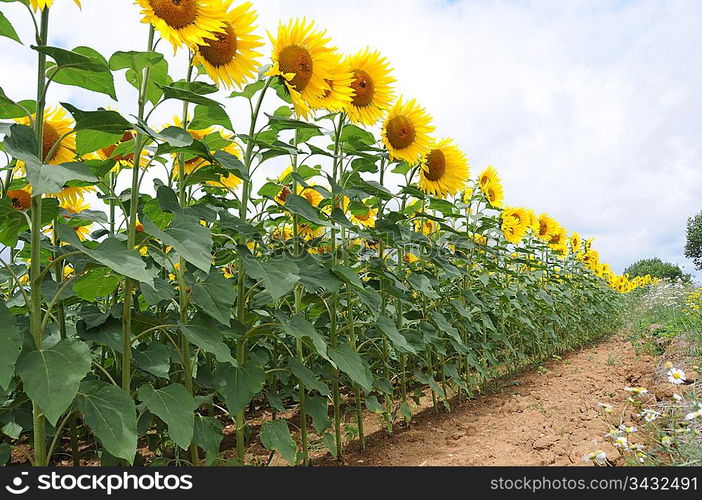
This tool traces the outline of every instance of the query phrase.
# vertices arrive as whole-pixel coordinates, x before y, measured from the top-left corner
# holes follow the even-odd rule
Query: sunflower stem
[[[122,358],[122,388],[126,393],[131,393],[132,315],[132,299],[138,283],[128,277],[125,284],[123,311]],[[139,198],[139,178],[140,160],[145,141],[143,134],[137,129],[134,148],[132,180],[128,224],[128,239],[127,248],[131,250],[135,247],[137,218]],[[147,93],[150,68],[146,67],[142,72],[138,100],[138,115],[139,122],[143,120],[147,98]],[[155,32],[154,27],[150,25],[147,46],[147,52],[153,51]]]
[[[244,164],[247,174],[251,171],[255,141],[256,127],[265,95],[273,81],[272,77],[267,79],[264,87],[260,92],[256,106],[252,106],[252,101],[248,100],[251,107],[250,126],[244,158]],[[244,259],[240,257],[237,280],[237,319],[242,325],[247,325],[246,310],[246,279]],[[243,409],[236,413],[235,419],[236,425],[236,443],[238,460],[243,466],[245,459],[245,433],[246,417]],[[242,192],[239,216],[241,220],[248,220],[248,210],[249,196],[252,185],[250,180],[244,179],[242,183]],[[238,360],[239,366],[243,366],[246,361],[244,346],[245,337],[239,340],[238,353]],[[242,246],[246,244],[246,238],[242,235],[239,241]]]
[[[185,281],[183,278],[186,266],[186,260],[180,255],[178,272],[179,278],[179,302],[180,320],[181,324],[188,324],[188,293]],[[184,368],[184,378],[185,386],[189,393],[193,396],[195,395],[192,372],[193,372],[190,343],[186,336],[181,332],[180,336],[181,346],[183,352]],[[185,155],[181,153],[177,156],[178,170],[178,198],[181,209],[184,209],[188,203],[186,184]],[[187,132],[189,123],[188,117],[189,103],[184,100],[182,108],[181,125]],[[198,446],[193,443],[190,446],[191,464],[196,467],[200,464],[199,451]],[[191,82],[193,74],[193,54],[192,50],[189,54],[188,70],[186,78],[186,82]]]
[[[31,297],[30,310],[30,329],[37,351],[43,348],[42,303],[41,280],[42,282],[41,255],[42,215],[42,195],[32,196],[31,217],[30,271],[30,293]],[[45,106],[44,91],[46,83],[46,55],[39,52],[38,59],[37,88],[37,106],[35,120],[35,135],[38,147],[37,156],[43,165],[43,158],[44,110]],[[47,466],[46,437],[46,423],[44,414],[37,404],[33,402],[33,422],[35,466]],[[49,8],[42,10],[40,25],[41,23],[37,44],[42,45],[47,44],[49,24]]]
[[[309,455],[308,432],[307,427],[306,388],[303,380],[298,380],[299,388],[299,405],[300,433],[302,449],[302,465],[306,466],[309,465]],[[293,214],[293,240],[295,256],[298,258],[302,257],[302,251],[300,240],[300,229],[299,220],[296,214]],[[303,290],[302,285],[298,284],[294,291],[294,295],[295,299],[294,308],[296,314],[302,313],[302,304]],[[304,365],[305,357],[303,339],[298,339],[296,343],[296,353],[299,362]],[[298,173],[298,158],[296,153],[291,156],[292,167],[294,174]],[[293,193],[297,194],[298,188],[298,182],[295,176],[293,176]],[[298,131],[296,130],[294,136],[294,147],[297,148],[298,144]]]
[[[336,453],[336,457],[340,462],[343,458],[343,445],[341,423],[341,407],[340,388],[338,380],[339,371],[338,368],[334,368],[334,372],[335,376],[332,388],[333,394],[333,404]],[[339,173],[341,161],[340,155],[341,145],[341,134],[344,124],[344,114],[340,112],[338,124],[335,122],[333,179],[336,186],[339,182]],[[330,335],[332,346],[335,350],[338,346],[338,317],[339,293],[333,293],[331,298],[330,307]],[[337,262],[337,249],[336,226],[332,226],[331,237],[331,242],[332,266],[336,266]],[[339,200],[335,191],[332,200],[332,206],[335,210],[339,205]]]

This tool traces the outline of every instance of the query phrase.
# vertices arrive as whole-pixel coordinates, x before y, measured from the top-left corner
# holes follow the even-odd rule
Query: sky
[[[393,66],[399,94],[416,99],[433,115],[438,136],[454,138],[470,159],[473,178],[489,165],[495,166],[503,177],[507,204],[549,213],[570,230],[595,238],[601,257],[619,272],[638,259],[656,257],[682,265],[690,273],[694,265],[683,257],[686,219],[702,210],[702,4],[697,0],[347,0],[338,3],[327,0],[255,0],[261,35],[274,30],[279,21],[297,17],[314,18],[342,52],[355,52],[367,46],[381,50]],[[139,8],[129,0],[84,0],[82,13],[70,0],[54,0],[50,44],[70,48],[87,44],[107,56],[118,50],[145,50],[147,27],[140,23]],[[28,47],[0,38],[0,67],[12,71],[1,71],[0,85],[12,99],[31,98],[35,59]],[[108,105],[128,114],[136,97],[130,87],[118,84],[119,104],[106,97],[70,87],[53,86],[49,100],[54,104],[66,100],[88,110]],[[30,43],[28,15],[19,5],[2,3],[2,10]],[[171,76],[185,75],[186,54],[180,53],[171,60]],[[166,109],[154,122],[166,121],[176,112]],[[227,106],[235,124],[241,108]]]

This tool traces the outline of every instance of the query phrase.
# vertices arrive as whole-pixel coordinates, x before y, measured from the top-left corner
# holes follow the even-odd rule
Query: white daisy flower
[[[602,408],[604,413],[609,414],[613,413],[613,406],[610,404],[603,403],[599,403],[598,406]]]
[[[607,461],[607,457],[606,453],[602,450],[597,450],[588,454],[583,457],[583,461],[587,463],[594,463],[598,465],[606,465]]]
[[[648,394],[648,390],[646,388],[640,387],[625,387],[625,391],[633,394],[637,396],[640,396]]]
[[[660,412],[650,409],[644,409],[639,415],[639,417],[642,417],[647,423],[651,423],[655,421],[659,418],[660,418],[661,414]]]
[[[661,444],[664,446],[668,447],[672,445],[672,441],[671,437],[667,436],[663,436],[661,439]]]
[[[671,384],[678,385],[683,385],[687,381],[685,372],[678,369],[673,368],[668,371],[668,379]]]
[[[615,447],[624,449],[628,451],[629,451],[629,444],[628,439],[624,436],[619,436],[614,440],[613,445]]]
[[[697,410],[694,412],[688,414],[685,418],[688,421],[690,421],[698,419],[698,418],[702,418],[702,403],[697,403]]]
[[[617,429],[611,429],[605,436],[606,438],[615,439],[619,437],[620,435],[620,431]]]
[[[677,394],[673,394],[673,398],[675,401],[679,402],[683,401],[684,397],[680,395],[676,393]]]

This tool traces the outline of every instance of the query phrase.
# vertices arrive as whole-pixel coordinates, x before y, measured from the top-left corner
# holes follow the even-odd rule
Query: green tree
[[[685,256],[690,259],[692,259],[697,269],[702,271],[702,212],[688,220],[687,231],[687,241],[685,249]]]
[[[628,274],[632,277],[642,277],[649,275],[655,278],[671,280],[676,280],[680,279],[686,282],[691,281],[691,276],[684,273],[682,269],[677,265],[664,262],[659,258],[641,260],[631,265],[625,270],[625,274]]]

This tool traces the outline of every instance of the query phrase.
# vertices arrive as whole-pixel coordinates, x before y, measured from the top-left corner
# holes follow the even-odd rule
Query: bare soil
[[[656,382],[656,361],[649,355],[636,353],[630,342],[621,334],[602,343],[565,355],[563,359],[546,362],[541,370],[533,370],[509,380],[500,381],[498,392],[454,405],[453,411],[436,413],[430,408],[413,419],[412,425],[389,436],[382,429],[369,437],[365,452],[359,449],[357,444],[350,445],[345,454],[345,465],[362,466],[580,466],[584,455],[597,449],[603,449],[615,463],[618,451],[606,442],[605,433],[609,430],[598,403],[612,404],[615,408],[624,407],[627,394],[622,390],[627,386],[649,387]],[[334,465],[332,461],[324,461],[321,465]]]

